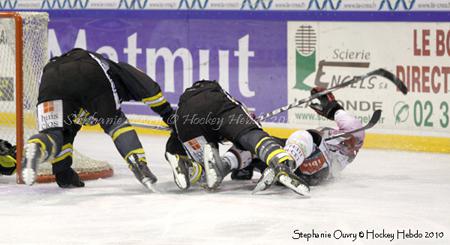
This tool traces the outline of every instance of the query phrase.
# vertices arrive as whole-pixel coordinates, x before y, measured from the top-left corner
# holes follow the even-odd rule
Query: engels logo
[[[217,50],[216,55],[210,49],[202,49],[194,50],[183,47],[172,50],[167,47],[148,47],[144,48],[138,47],[138,33],[134,33],[127,37],[127,46],[123,48],[123,52],[128,58],[127,62],[131,65],[136,66],[138,57],[145,56],[146,73],[151,77],[157,80],[156,73],[156,64],[158,60],[163,61],[164,67],[164,92],[175,92],[175,63],[182,64],[183,90],[190,87],[193,83],[193,71],[198,69],[199,75],[199,79],[209,80],[210,60],[218,60],[218,69],[219,77],[210,78],[218,81],[224,89],[228,91],[230,86],[230,59],[237,59],[238,65],[238,85],[239,91],[242,96],[247,98],[255,96],[255,91],[250,90],[249,77],[249,64],[250,58],[255,57],[255,52],[250,49],[250,35],[244,35],[237,40],[237,50]],[[58,39],[54,30],[49,28],[49,57],[58,56],[62,54]],[[84,29],[80,29],[78,33],[73,47],[77,47],[87,49],[88,45],[87,42],[88,38]],[[117,50],[111,46],[103,46],[94,51],[105,54],[112,60],[117,61],[119,56]],[[192,53],[198,51],[198,60],[194,60]]]
[[[335,67],[360,68],[368,68],[370,64],[369,62],[358,62],[354,61],[356,58],[360,60],[366,60],[370,59],[370,53],[362,51],[358,52],[355,52],[347,50],[343,51],[339,49],[334,49],[332,58],[339,61],[330,61],[322,60],[318,62],[318,67],[316,67],[316,50],[318,39],[316,32],[311,25],[300,25],[295,32],[295,61],[296,83],[294,87],[296,89],[309,91],[312,87],[306,84],[306,80],[312,73],[316,72],[314,83],[314,86],[329,87],[344,82],[353,77],[347,76],[333,75],[330,81],[323,82],[322,79],[326,73],[326,68]],[[369,89],[374,87],[365,87]]]
[[[383,10],[386,5],[387,10],[393,10],[391,11],[399,10],[399,8],[401,4],[402,8],[400,10],[410,10],[414,7],[415,1],[416,0],[382,0],[378,9],[379,10]]]

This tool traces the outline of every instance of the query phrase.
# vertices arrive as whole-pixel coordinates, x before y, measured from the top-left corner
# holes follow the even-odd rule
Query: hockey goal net
[[[42,70],[48,59],[48,14],[43,12],[0,12],[0,138],[16,144],[17,150],[16,156],[17,160],[17,173],[21,173],[21,163],[24,142],[32,135],[37,133],[35,108],[37,102],[38,88]],[[77,171],[83,180],[102,178],[112,176],[113,171],[110,165],[106,162],[95,160],[74,151],[72,167]],[[44,163],[39,166],[38,182],[49,182],[54,181],[51,171],[51,163]],[[17,174],[17,181],[21,183],[20,174]]]

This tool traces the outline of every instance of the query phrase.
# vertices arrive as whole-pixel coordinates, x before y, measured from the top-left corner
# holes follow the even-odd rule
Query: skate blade
[[[150,178],[143,178],[145,179],[141,179],[143,180],[141,181],[144,186],[145,187],[152,192],[156,193],[160,193],[159,192],[151,182]]]
[[[252,194],[257,194],[257,193],[265,190],[269,188],[269,185],[268,187],[265,183],[259,182],[261,183],[257,183],[256,187],[252,190]]]
[[[278,179],[279,182],[296,193],[302,196],[306,197],[310,197],[310,192],[309,187],[297,181],[286,175],[280,175]]]
[[[187,190],[189,187],[189,186],[183,174],[175,174],[174,172],[174,177],[175,183],[179,189],[183,190]]]
[[[252,194],[256,194],[257,193],[265,190],[272,186],[275,180],[275,173],[273,169],[271,168],[267,168],[264,172],[261,180],[259,181],[258,182],[256,186],[252,192]]]
[[[207,186],[209,190],[213,190],[217,188],[218,187],[220,183],[219,181],[219,177],[215,168],[214,167],[214,163],[206,159],[214,159],[214,154],[211,146],[207,144],[204,148],[204,154],[205,168],[206,180]]]
[[[22,170],[22,176],[23,180],[26,185],[30,186],[34,184],[36,179],[36,172],[32,169],[28,168],[26,168]]]
[[[175,183],[181,190],[187,190],[189,187],[189,183],[184,174],[180,173],[179,167],[177,163],[178,163],[179,159],[173,155],[171,154],[166,154],[166,156],[170,165],[171,166],[174,177]]]
[[[218,176],[214,168],[209,165],[213,164],[208,162],[206,163],[205,164],[206,180],[208,189],[212,190],[217,188],[219,184],[218,181]]]

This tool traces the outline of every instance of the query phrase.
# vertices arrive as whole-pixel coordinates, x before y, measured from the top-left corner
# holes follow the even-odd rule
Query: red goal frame
[[[13,12],[0,12],[0,18],[9,18],[14,19],[15,25],[15,37],[16,59],[16,91],[15,89],[16,97],[16,172],[20,172],[22,168],[21,164],[21,160],[23,155],[24,134],[23,113],[23,72],[22,68],[23,60],[23,31],[22,33],[23,25],[22,18],[19,13]],[[20,174],[16,174],[16,179],[17,183],[23,183],[23,181]]]
[[[16,63],[15,72],[15,82],[16,90],[15,88],[16,109],[15,113],[16,125],[16,182],[20,184],[24,183],[21,175],[22,167],[22,160],[24,153],[25,135],[24,128],[26,125],[24,118],[25,114],[24,109],[24,78],[25,76],[23,67],[24,63],[24,26],[23,22],[25,17],[22,16],[20,12],[0,12],[0,18],[7,19],[13,19],[15,27],[15,65]],[[98,168],[86,168],[80,167],[77,172],[82,180],[88,180],[111,177],[113,174],[113,170],[107,162],[95,160],[85,156],[85,161],[81,161],[78,163],[92,163],[93,166]],[[55,181],[55,177],[51,174],[44,174],[37,177],[37,183],[43,183]],[[84,155],[78,153],[77,156],[80,157]]]

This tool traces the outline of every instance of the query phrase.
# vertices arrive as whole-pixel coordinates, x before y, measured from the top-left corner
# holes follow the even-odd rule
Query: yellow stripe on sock
[[[67,150],[65,149],[73,148],[72,144],[70,143],[63,145],[62,150]]]
[[[259,152],[257,151],[261,144],[266,140],[270,139],[270,137],[265,137],[261,139],[257,144],[255,148],[255,153]]]
[[[121,128],[115,131],[112,136],[113,141],[114,141],[122,134],[127,132],[135,130],[134,129],[134,128],[130,126],[126,126],[128,127]]]
[[[47,134],[48,135],[46,135],[49,141],[51,142],[52,146],[52,151],[51,149],[50,157],[52,157],[56,155],[56,144],[52,137],[51,136]]]
[[[51,161],[51,164],[55,164],[65,159],[70,156],[71,158],[73,155],[73,145],[70,143],[66,143],[68,144],[63,145],[61,149],[60,153],[68,149],[70,149],[71,150],[65,153],[60,156],[57,157]]]
[[[288,160],[294,160],[288,155],[286,156],[281,158],[278,163],[281,163]]]
[[[56,158],[51,161],[51,164],[55,164],[67,158],[68,157],[72,157],[73,153],[71,152],[72,151],[68,152]]]
[[[153,104],[151,104],[150,107],[152,108],[160,106],[165,103],[167,103],[167,100],[165,99],[161,100],[163,101]]]
[[[158,99],[162,97],[163,96],[162,92],[159,92],[159,93],[151,97],[148,97],[141,100],[144,102],[150,102]]]
[[[145,152],[143,148],[140,148],[133,150],[128,153],[125,157],[124,159],[126,160],[133,154],[145,154]]]
[[[272,158],[276,155],[281,153],[285,153],[287,154],[284,149],[278,149],[273,151],[269,154],[269,155],[266,160],[266,164],[267,162],[268,166]]]
[[[29,143],[36,143],[40,145],[41,145],[41,154],[44,155],[45,155],[45,153],[47,149],[47,147],[43,141],[37,138],[33,138],[35,139],[31,139],[26,142]]]

